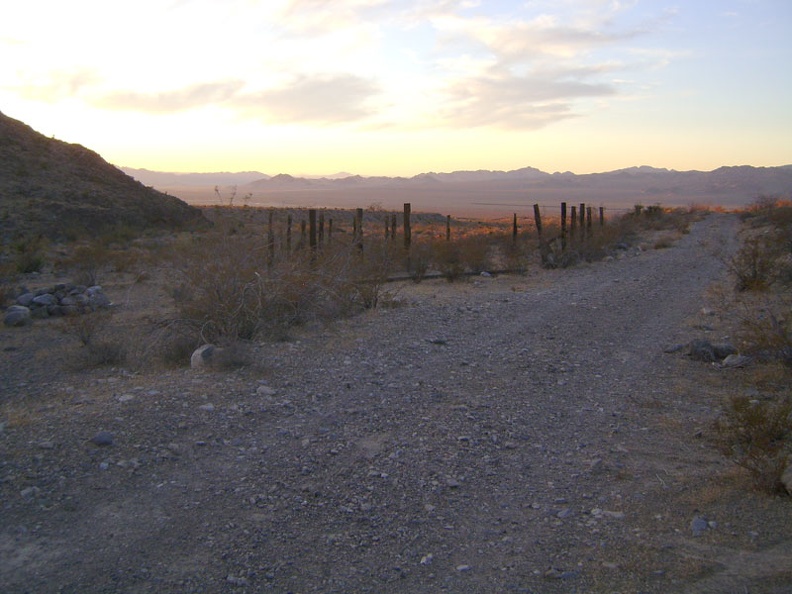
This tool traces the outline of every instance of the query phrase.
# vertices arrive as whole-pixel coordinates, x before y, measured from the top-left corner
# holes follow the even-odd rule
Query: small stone
[[[200,405],[198,408],[205,411],[209,412],[213,412],[215,410],[215,406],[211,403],[207,403],[207,404]]]
[[[698,537],[702,536],[704,532],[708,529],[709,525],[706,519],[700,516],[695,516],[691,522],[690,527],[694,537]]]
[[[243,586],[248,585],[248,580],[243,577],[228,575],[226,580],[229,584],[237,586]]]
[[[35,498],[39,495],[40,491],[39,487],[32,486],[34,487],[30,487],[23,489],[20,493],[21,497],[26,500],[29,501]]]
[[[421,565],[429,565],[432,563],[433,559],[433,555],[431,553],[422,557],[421,561],[420,562]]]
[[[90,442],[97,446],[103,447],[113,445],[114,438],[113,434],[107,431],[100,431],[92,438],[91,438]]]
[[[471,570],[471,566],[466,564],[461,564],[456,567],[456,570],[460,572],[467,572]]]
[[[736,354],[729,354],[722,362],[720,366],[730,368],[739,368],[744,367],[748,365],[752,362],[752,358],[748,356]]]
[[[257,395],[262,396],[275,396],[278,392],[273,388],[266,385],[259,385],[256,390]]]

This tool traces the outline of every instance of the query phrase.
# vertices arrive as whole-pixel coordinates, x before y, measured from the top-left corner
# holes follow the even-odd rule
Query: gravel
[[[535,270],[524,276],[488,276],[451,285],[439,280],[390,287],[401,306],[373,311],[326,327],[307,328],[291,341],[258,345],[256,365],[232,373],[185,369],[134,373],[119,369],[72,372],[30,355],[42,342],[28,333],[53,331],[40,326],[5,329],[4,397],[0,427],[0,491],[3,521],[0,527],[0,579],[4,592],[616,592],[720,591],[724,582],[757,592],[781,592],[790,587],[788,531],[788,503],[761,506],[728,464],[701,435],[716,413],[723,369],[663,349],[699,338],[695,324],[709,286],[726,275],[722,257],[735,247],[738,222],[732,215],[710,215],[670,248],[566,270]],[[20,370],[13,357],[23,358],[40,366]],[[736,552],[751,551],[750,571]],[[758,570],[763,553],[774,562]]]

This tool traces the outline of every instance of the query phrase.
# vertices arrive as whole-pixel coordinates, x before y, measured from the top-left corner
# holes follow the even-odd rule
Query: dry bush
[[[20,238],[13,243],[14,257],[14,264],[18,273],[25,274],[41,271],[46,263],[46,255],[48,243],[44,236],[34,236]]]
[[[109,311],[102,311],[67,317],[62,320],[61,325],[62,332],[75,338],[80,342],[81,348],[74,352],[75,357],[73,361],[75,367],[82,369],[123,364],[127,360],[129,334],[113,327],[111,323],[112,315]]]
[[[784,277],[789,264],[784,244],[778,233],[768,232],[746,238],[743,242],[739,250],[727,263],[729,271],[735,276],[737,291],[763,291]]]
[[[785,296],[778,296],[774,301],[768,300],[763,307],[749,310],[741,316],[740,323],[739,337],[746,352],[756,355],[762,360],[779,361],[792,367],[792,304]]]
[[[788,395],[775,401],[765,401],[753,400],[745,396],[733,396],[728,401],[722,416],[717,420],[715,426],[719,448],[724,455],[750,472],[757,488],[768,493],[781,493],[785,491],[781,478],[787,466],[792,450],[792,401]]]
[[[369,244],[365,252],[337,241],[316,251],[301,250],[274,258],[264,234],[248,235],[225,230],[221,233],[202,237],[181,246],[172,264],[179,283],[173,292],[181,325],[190,328],[190,334],[205,342],[226,346],[238,341],[264,337],[283,338],[291,327],[316,320],[333,319],[363,309],[378,307],[383,297],[385,283],[390,272],[396,251],[389,243]]]

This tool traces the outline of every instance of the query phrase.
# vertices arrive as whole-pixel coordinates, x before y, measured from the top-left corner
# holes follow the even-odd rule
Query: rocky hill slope
[[[204,223],[203,217],[199,210],[176,198],[147,187],[108,163],[96,153],[82,146],[45,137],[23,123],[0,113],[0,227],[5,242],[24,236],[41,234],[53,239],[97,233],[104,229],[122,225],[136,229],[153,228],[182,228]]]

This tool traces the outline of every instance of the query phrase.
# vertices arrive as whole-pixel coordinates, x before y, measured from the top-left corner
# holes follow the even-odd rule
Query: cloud
[[[562,73],[534,73],[522,76],[516,76],[494,69],[489,74],[458,81],[446,89],[448,103],[440,115],[440,121],[446,125],[471,127],[486,126],[513,129],[537,129],[558,121],[574,117],[573,104],[576,99],[614,95],[616,90],[609,84],[583,82],[578,75],[567,77]]]
[[[21,95],[32,100],[54,103],[61,100],[77,96],[97,83],[100,79],[100,75],[92,70],[84,69],[78,69],[64,72],[53,71],[37,78],[32,78],[27,75],[23,75],[20,81],[14,86]]]
[[[361,120],[373,114],[374,110],[369,101],[380,93],[378,86],[370,80],[350,74],[336,74],[338,75],[298,76],[289,85],[237,97],[233,106],[241,108],[248,115],[279,123],[307,122],[328,124]]]
[[[98,98],[93,101],[97,106],[109,109],[129,110],[158,113],[166,113],[177,112],[213,104],[222,103],[233,97],[245,84],[239,81],[230,81],[213,83],[201,83],[174,90],[155,93],[141,93],[133,91],[117,91]]]

